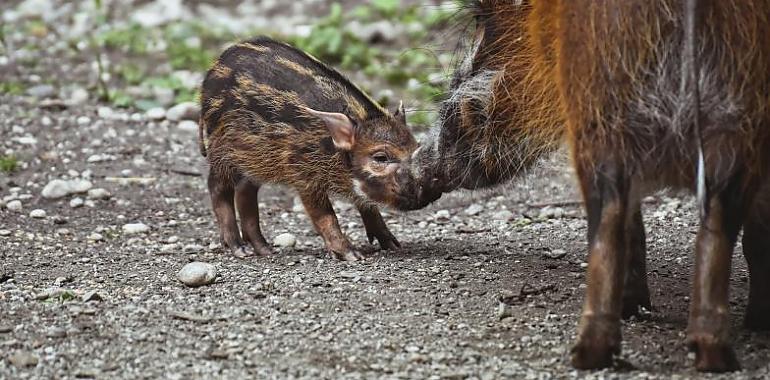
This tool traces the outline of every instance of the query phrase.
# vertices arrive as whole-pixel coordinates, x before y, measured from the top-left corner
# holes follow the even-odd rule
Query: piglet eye
[[[383,152],[377,152],[372,155],[372,158],[375,162],[385,164],[383,163],[387,163],[391,160],[387,153]]]

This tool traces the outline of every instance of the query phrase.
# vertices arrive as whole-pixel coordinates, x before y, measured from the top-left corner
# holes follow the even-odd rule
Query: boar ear
[[[338,150],[348,151],[352,150],[355,140],[354,126],[351,120],[344,114],[318,111],[305,107],[305,110],[310,114],[322,120],[325,124],[330,133],[335,146]]]
[[[394,118],[395,117],[401,122],[405,124],[406,124],[406,117],[405,110],[403,102],[403,100],[401,100],[397,109],[394,114]]]

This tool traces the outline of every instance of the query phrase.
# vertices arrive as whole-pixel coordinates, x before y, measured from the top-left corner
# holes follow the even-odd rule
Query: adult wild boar
[[[422,190],[420,204],[430,203],[443,193],[458,188],[474,189],[501,183],[513,178],[566,140],[570,149],[588,214],[589,263],[587,293],[571,363],[577,368],[608,367],[621,348],[620,318],[650,304],[645,272],[645,238],[639,199],[646,193],[663,187],[691,189],[698,193],[702,224],[696,240],[695,276],[687,339],[696,356],[696,368],[705,371],[724,371],[739,368],[729,338],[728,286],[731,254],[739,232],[744,229],[743,245],[751,276],[749,302],[745,322],[749,328],[770,329],[770,219],[769,173],[770,167],[770,0],[562,0],[540,1],[478,0],[469,5],[477,24],[468,52],[453,77],[448,99],[441,107],[438,123],[415,154]]]

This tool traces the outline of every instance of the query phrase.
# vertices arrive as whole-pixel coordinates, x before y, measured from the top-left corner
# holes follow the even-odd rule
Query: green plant
[[[12,172],[16,170],[18,166],[18,160],[13,156],[7,156],[3,155],[5,156],[0,156],[0,171],[7,173],[8,173]]]
[[[13,81],[8,82],[0,82],[0,93],[3,93],[11,95],[19,95],[23,94],[25,89],[23,84],[19,82]]]

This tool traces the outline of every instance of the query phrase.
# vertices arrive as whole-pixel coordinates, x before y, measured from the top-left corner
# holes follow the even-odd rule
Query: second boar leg
[[[742,211],[744,207],[741,201],[742,190],[735,185],[713,195],[709,202],[709,212],[702,222],[696,239],[695,260],[695,272],[688,325],[687,342],[696,355],[696,368],[700,371],[721,372],[735,370],[740,367],[730,342],[730,328],[728,294],[732,252],[742,223]]]
[[[389,230],[379,210],[376,206],[367,206],[366,205],[357,207],[360,214],[361,215],[368,239],[371,245],[376,237],[382,249],[387,250],[395,250],[401,247],[401,245]]]
[[[605,368],[611,366],[613,355],[619,354],[621,345],[621,328],[620,324],[622,307],[623,288],[629,255],[627,251],[628,244],[626,232],[630,223],[629,206],[629,189],[630,183],[619,160],[605,160],[601,162],[577,162],[576,167],[584,197],[588,220],[588,237],[589,245],[588,266],[586,279],[587,287],[583,309],[579,324],[577,342],[572,350],[571,362],[574,367],[581,369]]]
[[[208,186],[213,208],[219,227],[221,240],[225,246],[229,248],[236,257],[243,257],[251,255],[240,235],[237,224],[234,203],[235,190],[233,185],[234,181],[230,178],[221,176],[212,170],[209,174],[208,181]]]
[[[623,309],[622,314],[623,318],[628,318],[639,314],[639,306],[652,311],[649,288],[647,282],[646,259],[646,239],[642,215],[638,201],[633,208],[633,215],[627,229],[626,234],[628,241],[628,252],[630,256],[630,261],[626,274],[623,297]]]
[[[752,213],[744,226],[743,245],[743,253],[747,262],[750,276],[750,288],[749,299],[745,319],[745,327],[754,330],[770,330],[770,197],[758,198],[752,208]],[[768,194],[770,186],[766,186],[760,194]]]
[[[241,221],[241,229],[244,239],[249,242],[256,253],[263,256],[272,254],[272,250],[267,243],[261,231],[259,217],[258,194],[260,186],[245,178],[239,182],[236,188],[236,194],[235,198],[238,211]]]
[[[345,235],[341,231],[337,218],[327,194],[299,194],[308,215],[312,222],[316,231],[320,234],[324,241],[327,249],[338,259],[348,261],[355,261],[364,258],[359,252],[355,251]]]

